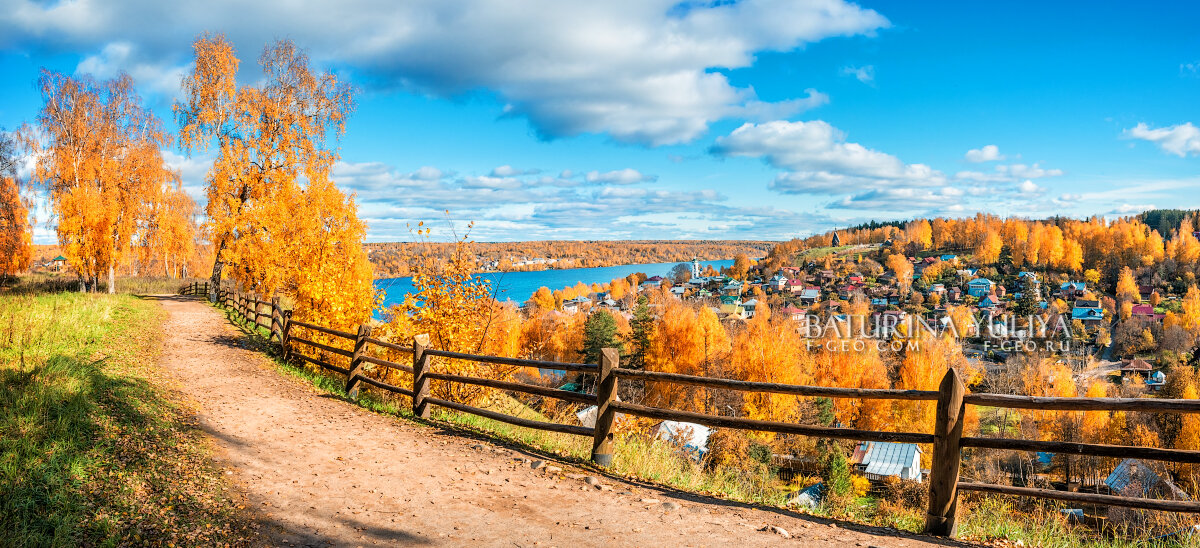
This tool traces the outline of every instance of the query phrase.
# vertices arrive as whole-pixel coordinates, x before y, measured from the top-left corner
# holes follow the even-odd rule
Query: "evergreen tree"
[[[637,298],[637,304],[634,311],[634,317],[630,322],[631,329],[630,342],[632,347],[628,367],[636,369],[644,369],[646,351],[649,345],[649,338],[653,328],[653,319],[648,306],[649,302],[646,296],[642,295]]]
[[[599,363],[603,348],[622,348],[622,344],[618,337],[618,330],[616,322],[610,313],[602,310],[594,313],[589,316],[584,325],[584,337],[582,354],[586,363]]]

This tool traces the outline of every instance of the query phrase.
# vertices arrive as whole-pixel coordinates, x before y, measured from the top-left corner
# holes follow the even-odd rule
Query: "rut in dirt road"
[[[317,391],[303,381],[284,376],[211,306],[188,298],[163,298],[162,304],[169,314],[162,366],[199,409],[200,425],[214,439],[218,463],[227,468],[257,512],[270,545],[344,546],[375,545],[591,546],[618,543],[640,546],[748,546],[784,544],[798,546],[899,546],[962,545],[956,542],[901,534],[894,531],[823,520],[778,509],[762,508],[622,482],[555,463],[535,470],[529,462],[542,457],[439,428],[381,415]]]

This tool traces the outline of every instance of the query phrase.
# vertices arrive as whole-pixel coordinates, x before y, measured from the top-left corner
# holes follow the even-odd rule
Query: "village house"
[[[1104,313],[1098,300],[1080,300],[1075,301],[1071,316],[1073,321],[1078,320],[1086,326],[1091,326],[1100,325],[1104,319]]]
[[[562,308],[564,312],[575,313],[591,305],[591,301],[589,298],[580,296],[563,302]]]
[[[821,293],[819,288],[812,287],[803,289],[800,293],[800,300],[802,304],[814,304],[821,299]]]
[[[967,294],[971,296],[982,298],[990,294],[994,285],[992,281],[986,278],[977,278],[967,282]]]
[[[743,301],[742,306],[744,313],[745,318],[749,319],[754,317],[756,308],[758,304],[758,299],[751,299],[744,302]]]
[[[1086,282],[1065,282],[1060,287],[1059,294],[1066,299],[1073,299],[1081,297],[1086,293],[1087,286]]]
[[[792,306],[785,306],[778,312],[784,317],[798,322],[804,320],[806,315],[806,310]]]
[[[1153,321],[1162,322],[1165,316],[1164,314],[1156,314],[1152,305],[1148,304],[1138,304],[1132,306],[1131,313],[1131,317]]]
[[[1122,363],[1121,372],[1122,379],[1133,379],[1147,376],[1153,370],[1153,366],[1144,360],[1137,358],[1126,360]]]

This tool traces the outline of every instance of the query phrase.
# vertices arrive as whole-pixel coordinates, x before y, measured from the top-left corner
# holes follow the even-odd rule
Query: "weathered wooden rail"
[[[355,398],[361,383],[410,398],[414,415],[428,420],[431,404],[519,426],[593,438],[592,460],[603,467],[611,464],[613,451],[613,424],[617,412],[650,418],[691,422],[713,427],[769,432],[833,439],[933,444],[925,533],[954,537],[957,528],[956,515],[958,491],[973,491],[1048,499],[1087,504],[1200,514],[1200,502],[1066,492],[959,481],[962,448],[973,448],[1049,452],[1117,458],[1135,458],[1200,464],[1200,451],[1068,442],[962,436],[966,405],[1061,411],[1112,411],[1200,413],[1200,400],[1141,398],[1061,398],[968,393],[958,373],[949,369],[936,391],[823,387],[754,382],[621,368],[616,349],[604,349],[599,364],[556,362],[462,353],[429,348],[428,337],[418,335],[409,346],[372,338],[370,326],[361,326],[353,333],[291,319],[291,311],[282,309],[277,298],[265,302],[253,294],[223,289],[210,293],[207,282],[182,287],[181,294],[208,295],[253,325],[268,329],[269,339],[279,341],[285,359],[298,359],[346,376],[346,392]],[[616,400],[619,379],[690,385],[713,389],[812,397],[928,401],[937,404],[933,433],[876,431],[757,420],[652,407]],[[430,396],[431,381],[474,385],[593,405],[597,408],[594,428],[526,419]],[[596,374],[595,395],[521,383],[431,371],[431,358],[436,357],[494,364]],[[365,375],[364,363],[411,373],[412,385],[402,388]],[[292,335],[293,328],[304,329],[352,342],[352,351]],[[297,344],[350,360],[345,368],[293,350]],[[367,354],[371,345],[411,355],[411,363],[397,363]]]

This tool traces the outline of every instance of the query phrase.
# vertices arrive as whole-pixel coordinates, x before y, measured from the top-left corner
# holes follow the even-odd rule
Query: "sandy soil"
[[[375,413],[318,391],[301,381],[280,375],[218,311],[195,300],[167,297],[160,302],[169,313],[162,367],[199,411],[199,422],[217,446],[216,457],[255,510],[269,545],[348,546],[411,544],[453,546],[593,546],[619,543],[635,546],[901,546],[960,545],[881,529],[820,519],[778,509],[753,507],[652,486],[632,484],[552,461],[538,470],[530,464],[545,457],[452,431]],[[789,538],[763,527],[769,524],[788,532]]]

